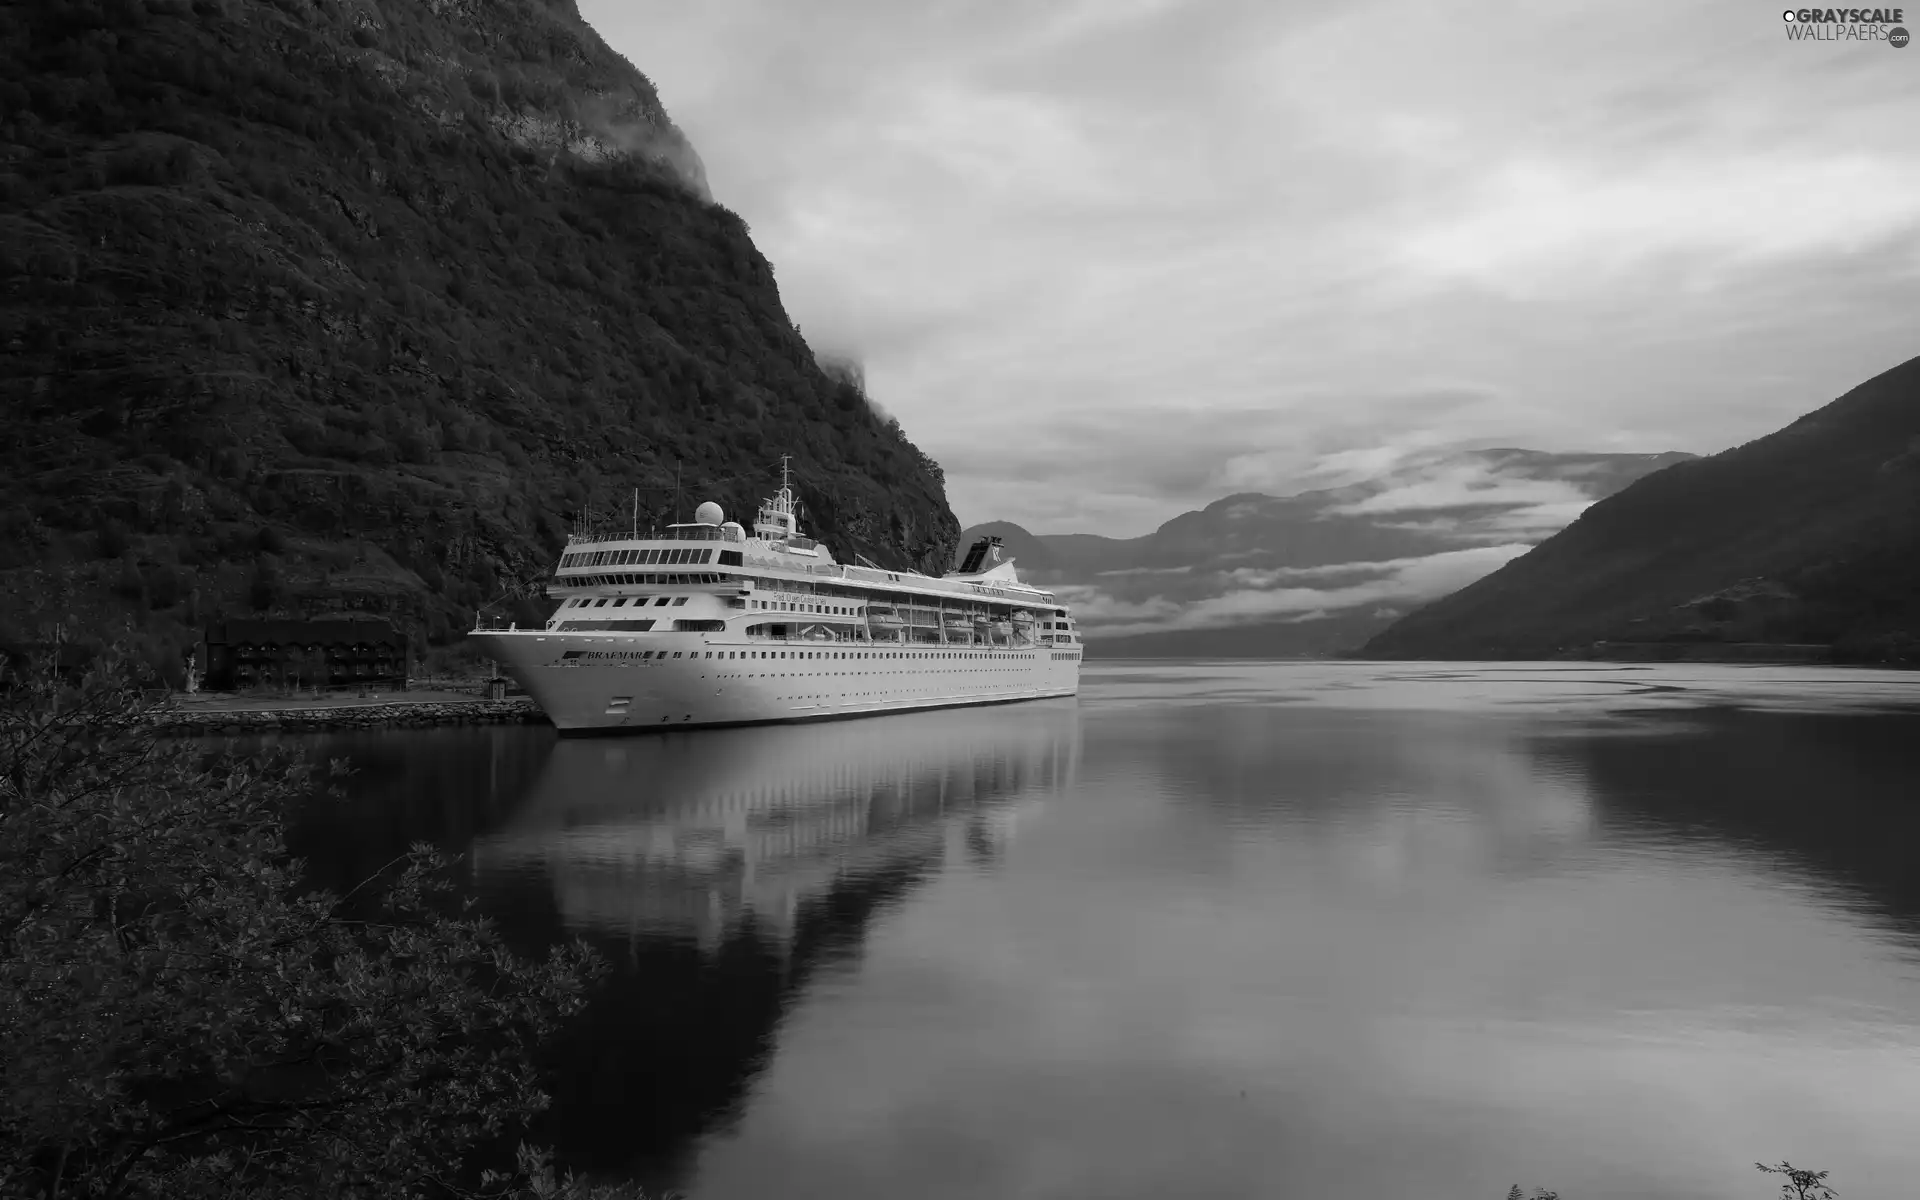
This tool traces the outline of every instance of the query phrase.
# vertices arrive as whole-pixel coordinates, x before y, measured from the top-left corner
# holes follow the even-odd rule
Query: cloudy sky
[[[1038,532],[1142,533],[1181,511],[1242,489],[1283,493],[1448,445],[1519,445],[1548,450],[1715,451],[1765,433],[1920,350],[1920,50],[1873,42],[1789,42],[1776,5],[1289,3],[1284,0],[803,0],[580,0],[583,16],[650,78],[703,157],[716,198],[747,219],[809,341],[863,360],[871,392],[946,469],[951,503],[963,523],[1007,518]]]

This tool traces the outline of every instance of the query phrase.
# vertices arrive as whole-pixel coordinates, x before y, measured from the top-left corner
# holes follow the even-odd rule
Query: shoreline
[[[272,730],[316,732],[486,724],[526,724],[546,722],[546,715],[528,696],[495,701],[482,699],[387,700],[271,706],[168,707],[152,713],[153,724],[166,734],[240,734]]]

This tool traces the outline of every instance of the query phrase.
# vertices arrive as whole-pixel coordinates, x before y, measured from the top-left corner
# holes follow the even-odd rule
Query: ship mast
[[[755,524],[756,535],[777,539],[785,539],[798,536],[795,502],[790,484],[790,455],[781,455],[782,486],[774,497],[763,502]]]

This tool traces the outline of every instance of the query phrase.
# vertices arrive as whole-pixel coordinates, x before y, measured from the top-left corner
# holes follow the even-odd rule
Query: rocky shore
[[[547,718],[530,698],[518,697],[504,700],[402,701],[274,708],[168,708],[155,713],[154,720],[165,732],[181,734],[240,734],[272,730],[313,732],[483,724],[539,723]]]

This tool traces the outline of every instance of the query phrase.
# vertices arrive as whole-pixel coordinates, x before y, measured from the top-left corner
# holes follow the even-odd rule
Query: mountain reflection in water
[[[1569,1196],[1749,1197],[1767,1190],[1750,1163],[1784,1157],[1830,1169],[1843,1195],[1899,1195],[1920,1172],[1908,1114],[1920,1110],[1920,754],[1920,675],[1684,665],[1156,664],[1091,665],[1081,700],[788,727],[559,743],[541,729],[474,729],[325,738],[363,769],[346,801],[314,808],[297,839],[318,881],[344,885],[417,837],[466,852],[473,892],[523,951],[583,935],[610,960],[614,973],[553,1049],[547,1136],[571,1166],[703,1197],[1042,1197],[1502,1195],[1516,1182]]]

